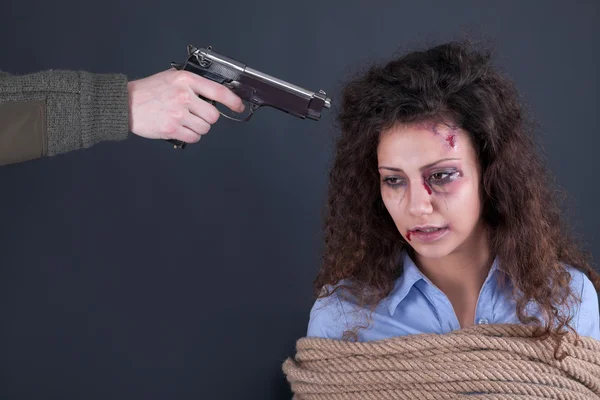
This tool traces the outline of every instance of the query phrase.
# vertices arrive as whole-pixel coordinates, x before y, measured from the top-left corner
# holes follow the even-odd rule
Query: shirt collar
[[[425,278],[407,252],[403,252],[401,257],[402,261],[403,269],[402,275],[397,279],[394,287],[388,297],[388,303],[387,305],[390,315],[393,315],[398,305],[406,296],[415,283]]]
[[[408,294],[412,287],[418,282],[422,280],[430,284],[431,284],[428,278],[424,276],[410,256],[405,250],[401,256],[403,268],[403,273],[396,281],[394,287],[386,299],[388,311],[390,315],[393,315],[397,307],[404,299]],[[486,282],[493,276],[495,275],[496,271],[501,271],[497,257],[496,256],[487,277]]]

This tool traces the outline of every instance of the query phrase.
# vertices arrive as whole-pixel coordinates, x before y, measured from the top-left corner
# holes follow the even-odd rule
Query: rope
[[[352,342],[320,338],[302,338],[297,341],[295,358],[287,358],[282,367],[294,394],[293,400],[395,400],[480,399],[493,400],[544,399],[577,400],[600,399],[600,342],[590,337],[582,337],[575,343],[576,335],[570,332],[563,338],[558,352],[566,356],[559,360],[555,358],[556,342],[550,339],[541,340],[531,337],[533,328],[522,325],[478,325],[444,334],[419,334],[367,342]]]

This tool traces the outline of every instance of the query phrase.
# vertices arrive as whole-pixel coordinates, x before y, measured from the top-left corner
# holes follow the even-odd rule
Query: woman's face
[[[479,242],[478,237],[482,232],[480,190],[480,170],[474,149],[467,133],[451,125],[431,122],[407,125],[399,125],[381,133],[377,152],[381,194],[383,201],[397,228],[419,256],[429,258],[440,258],[459,251],[473,251]]]

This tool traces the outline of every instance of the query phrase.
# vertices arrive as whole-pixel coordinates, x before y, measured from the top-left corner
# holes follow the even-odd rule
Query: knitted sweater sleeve
[[[119,74],[97,74],[81,71],[49,70],[23,75],[13,75],[0,71],[0,165],[20,162],[89,147],[103,141],[126,139],[129,133],[129,102],[126,76]]]

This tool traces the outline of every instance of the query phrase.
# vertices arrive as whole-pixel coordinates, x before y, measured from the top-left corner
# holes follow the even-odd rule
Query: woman
[[[330,177],[324,262],[314,285],[320,295],[311,311],[307,336],[366,341],[420,333],[445,333],[475,324],[523,323],[537,326],[535,336],[559,339],[568,330],[600,340],[598,298],[600,279],[561,221],[560,209],[533,140],[512,82],[491,67],[490,55],[463,43],[448,43],[425,51],[409,53],[382,66],[374,66],[345,87],[339,118],[341,132]]]

